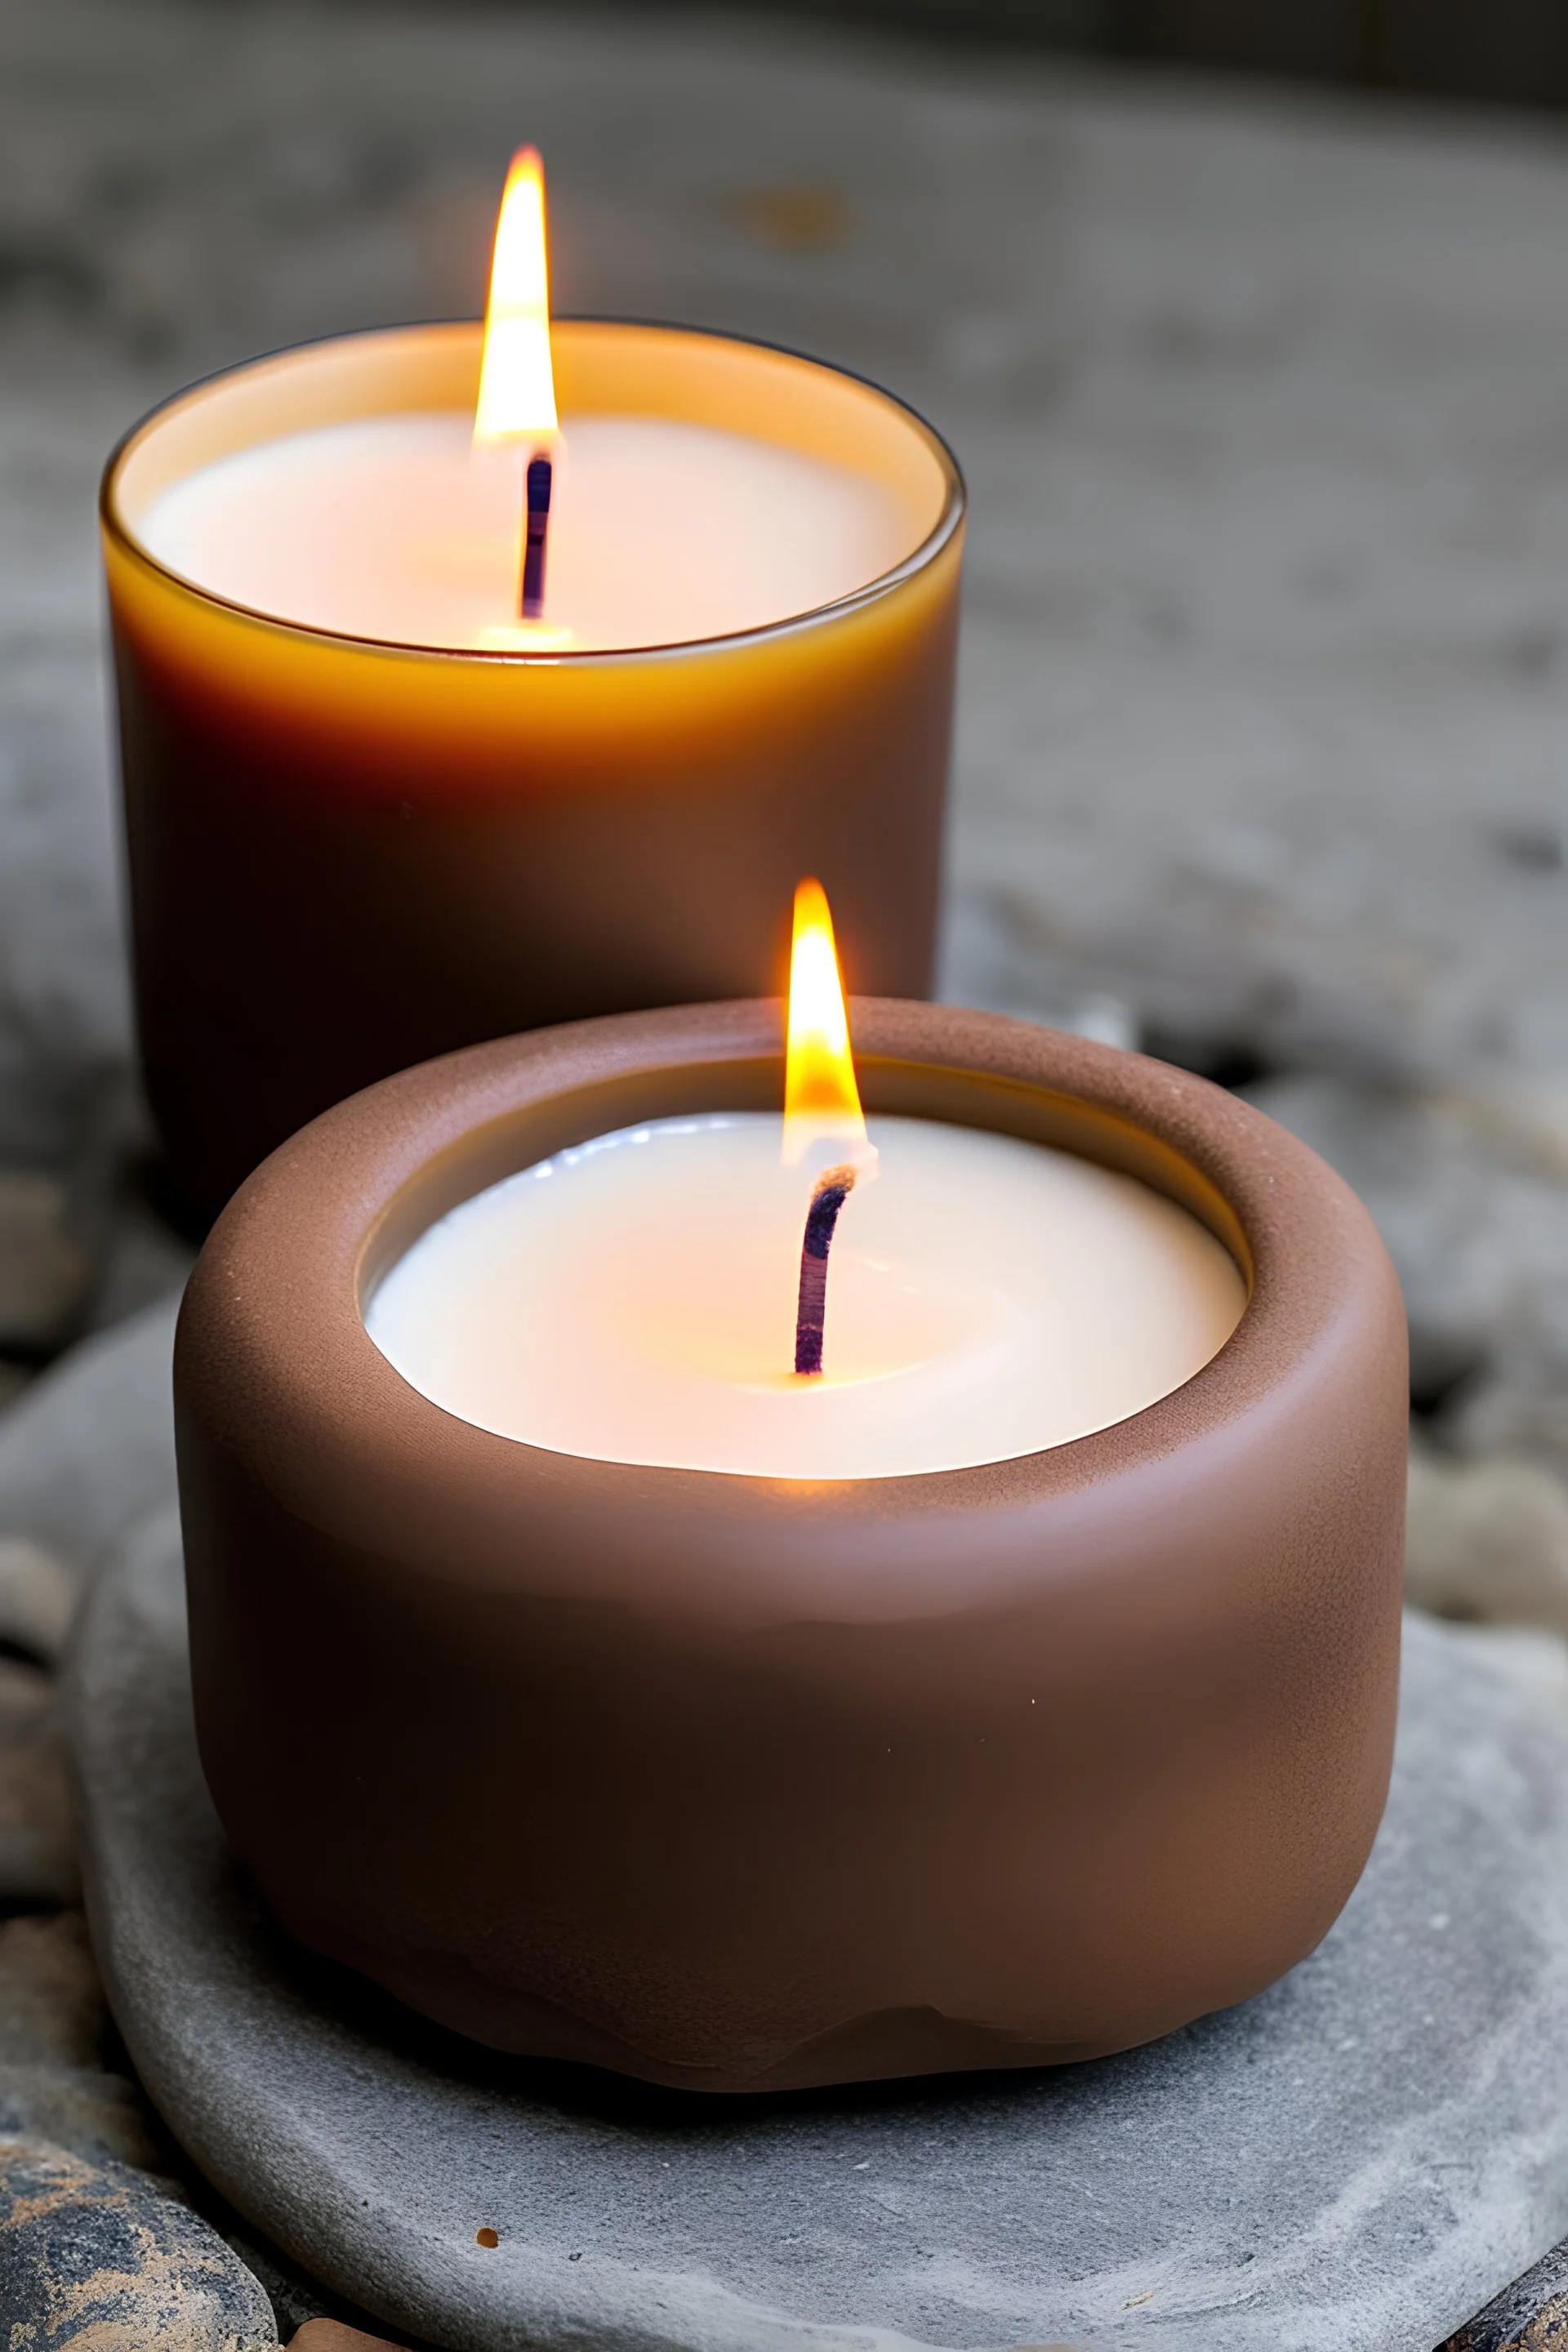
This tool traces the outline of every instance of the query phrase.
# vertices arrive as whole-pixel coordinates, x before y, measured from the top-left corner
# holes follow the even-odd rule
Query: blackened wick
[[[540,619],[543,610],[547,537],[552,491],[552,465],[549,458],[538,455],[529,462],[526,471],[526,523],[521,594],[521,618]]]
[[[857,1179],[854,1168],[840,1165],[825,1171],[815,1187],[805,1223],[801,1259],[797,1310],[795,1369],[797,1375],[820,1376],[822,1372],[826,1284],[829,1253],[839,1213]]]

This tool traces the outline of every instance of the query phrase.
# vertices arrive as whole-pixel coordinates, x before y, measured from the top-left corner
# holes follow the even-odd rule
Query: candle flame
[[[876,1158],[869,1145],[854,1070],[847,1010],[836,950],[832,917],[826,893],[817,879],[802,879],[795,892],[789,996],[783,1155],[785,1165],[798,1165],[814,1145],[826,1142],[834,1158],[869,1171]]]
[[[551,347],[545,203],[542,163],[537,150],[524,146],[514,155],[503,194],[495,238],[474,435],[476,444],[497,443],[525,437],[537,441],[556,432],[557,423]]]

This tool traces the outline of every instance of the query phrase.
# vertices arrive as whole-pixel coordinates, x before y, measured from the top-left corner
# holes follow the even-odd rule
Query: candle
[[[794,971],[830,994],[809,1024],[793,987],[784,1154],[778,1118],[743,1111],[668,1118],[605,1134],[541,1160],[447,1212],[384,1278],[366,1308],[369,1336],[413,1387],[441,1408],[500,1436],[599,1460],[802,1479],[883,1477],[976,1465],[1059,1445],[1124,1419],[1176,1389],[1215,1356],[1239,1322],[1247,1289],[1233,1256],[1185,1208],[1127,1174],[1019,1138],[920,1119],[879,1118],[869,1130],[878,1167],[834,1167],[831,1346],[813,1322],[822,1379],[799,1377],[795,1347],[802,1234],[822,1163],[843,1161],[864,1134],[825,898],[809,884],[797,892]],[[802,1064],[827,1033],[826,1070],[808,1084]],[[826,968],[809,960],[814,938],[826,946]]]
[[[855,986],[920,996],[931,982],[963,533],[963,483],[938,436],[891,396],[816,362],[727,337],[606,321],[546,321],[501,316],[507,342],[545,331],[552,407],[475,441],[485,341],[477,324],[352,335],[250,363],[179,395],[127,436],[105,474],[102,526],[116,661],[139,1024],[147,1088],[175,1175],[212,1207],[271,1149],[320,1109],[391,1070],[476,1039],[615,1009],[767,991],[784,947],[778,915],[798,874],[814,869],[833,891]],[[542,462],[551,474],[540,612],[523,616],[524,481]]]
[[[197,1731],[212,1795],[237,1853],[285,1929],[446,2025],[495,2046],[720,2093],[1086,2058],[1146,2039],[1260,1990],[1319,1943],[1360,1874],[1387,1790],[1397,1673],[1407,1367],[1398,1288],[1370,1219],[1331,1171],[1259,1114],[1187,1073],[1019,1023],[929,1005],[855,1002],[856,1076],[881,1162],[871,1175],[845,1093],[815,1061],[791,1108],[822,1123],[797,1160],[780,1165],[785,1039],[774,1003],[629,1014],[479,1046],[392,1077],[322,1116],[258,1170],[218,1221],[185,1294],[174,1384]],[[379,1309],[448,1215],[509,1184],[585,1228],[604,1173],[624,1206],[688,1152],[754,1152],[753,1176],[780,1187],[763,1400],[828,1420],[854,1395],[857,1220],[894,1214],[921,1184],[899,1141],[920,1126],[1005,1162],[1053,1169],[1022,1219],[1143,1188],[1224,1250],[1247,1298],[1230,1339],[1180,1387],[1085,1435],[969,1466],[825,1478],[603,1459],[498,1433],[421,1394],[374,1342]],[[852,1168],[825,1267],[820,1378],[786,1369],[806,1204],[832,1167]],[[563,1160],[594,1139],[675,1124],[694,1133]],[[910,1237],[923,1272],[947,1249],[952,1202],[939,1227]],[[671,1296],[666,1323],[705,1345],[715,1327]],[[710,1231],[706,1203],[679,1234],[685,1259]],[[571,1313],[548,1335],[558,1350],[579,1341]]]

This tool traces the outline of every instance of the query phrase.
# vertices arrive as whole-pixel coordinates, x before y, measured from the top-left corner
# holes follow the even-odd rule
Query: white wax
[[[1116,1423],[1181,1386],[1225,1345],[1246,1304],[1242,1276],[1222,1245],[1184,1209],[1136,1181],[1066,1153],[991,1133],[899,1117],[870,1121],[880,1170],[846,1201],[829,1259],[823,1378],[797,1379],[792,1371],[799,1256],[811,1175],[780,1166],[780,1119],[759,1113],[666,1120],[599,1138],[521,1172],[460,1205],[426,1232],[384,1277],[365,1312],[371,1339],[408,1382],[443,1410],[488,1430],[550,1450],[611,1461],[800,1478],[860,1478],[969,1466],[1053,1446]]]
[[[337,634],[450,649],[553,644],[585,651],[689,642],[765,625],[817,608],[877,580],[911,552],[907,511],[879,480],[749,436],[657,417],[596,415],[563,418],[564,446],[557,445],[542,625],[518,631],[517,597],[524,449],[473,446],[471,416],[441,412],[359,419],[262,443],[212,463],[163,491],[139,523],[139,536],[154,558],[197,586],[255,611]]]

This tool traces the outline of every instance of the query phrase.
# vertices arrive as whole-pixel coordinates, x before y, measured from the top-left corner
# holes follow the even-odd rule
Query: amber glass
[[[869,586],[814,612],[731,637],[623,653],[441,652],[300,628],[212,596],[162,567],[139,542],[138,524],[160,492],[204,465],[267,438],[368,415],[472,406],[480,354],[476,323],[396,330],[339,339],[251,363],[181,394],[129,435],[105,472],[101,517],[116,661],[139,1023],[146,1083],[174,1171],[195,1200],[215,1208],[281,1139],[329,1105],[395,1070],[465,1044],[588,1014],[772,992],[783,971],[794,883],[814,871],[831,893],[849,985],[868,992],[921,997],[931,986],[951,725],[964,495],[956,465],[933,430],[887,394],[814,361],[726,337],[615,321],[561,321],[554,333],[562,411],[657,414],[752,435],[873,475],[907,515],[908,556]]]

